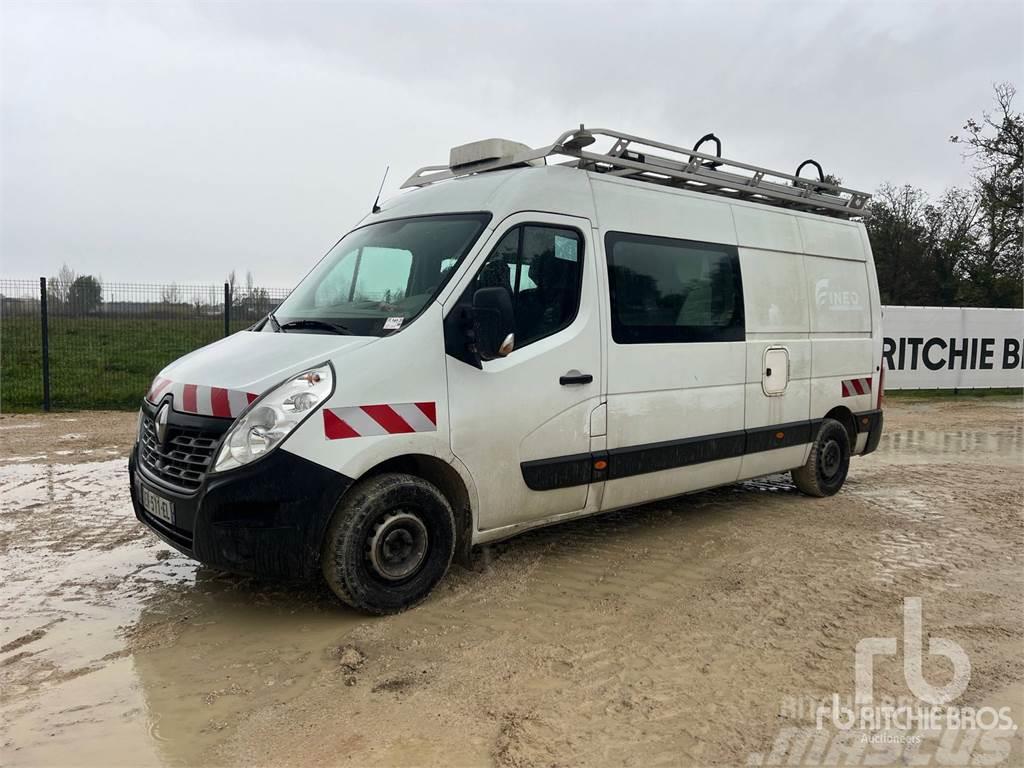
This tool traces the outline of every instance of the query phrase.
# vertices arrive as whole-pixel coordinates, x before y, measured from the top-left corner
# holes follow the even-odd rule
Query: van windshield
[[[446,283],[488,223],[490,214],[472,213],[418,217],[380,222],[351,231],[311,271],[274,313],[277,324],[287,332],[301,328],[303,332],[347,332],[356,335],[386,335],[408,324],[424,309]],[[263,330],[273,330],[270,323]]]

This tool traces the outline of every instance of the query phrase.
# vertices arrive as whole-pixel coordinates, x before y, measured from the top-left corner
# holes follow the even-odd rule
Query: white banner
[[[1024,387],[1024,309],[886,306],[883,310],[883,358],[886,366],[885,385],[886,390],[906,389]]]

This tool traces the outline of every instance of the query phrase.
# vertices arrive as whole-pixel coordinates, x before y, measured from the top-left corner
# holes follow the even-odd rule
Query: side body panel
[[[684,441],[718,435],[720,439],[710,444],[711,453],[729,450],[743,430],[743,399],[746,363],[744,342],[623,344],[607,339],[607,448],[612,466],[633,465],[646,461],[645,445],[655,454],[676,449],[661,444],[677,442],[680,453],[690,450]],[[613,231],[730,245],[737,244],[729,204],[629,181],[608,182],[591,175],[601,236]],[[604,487],[602,509],[613,509],[737,480],[740,472],[741,456],[730,457],[621,477],[610,475]],[[609,335],[609,322],[604,322],[602,332]],[[608,301],[607,289],[601,299]]]
[[[880,311],[874,270],[862,225],[839,221],[815,221],[801,218],[799,222],[805,245],[806,288],[810,312],[812,370],[811,413],[813,418],[821,418],[836,406],[844,406],[854,413],[872,410],[876,404],[877,368],[880,358]],[[862,386],[860,393],[847,382],[866,378],[871,382],[870,388]]]
[[[808,430],[804,425],[810,419],[811,347],[802,242],[798,222],[791,214],[732,205],[744,280],[746,340],[745,426],[748,433],[769,430],[772,443],[782,447],[745,453],[740,475],[745,478],[788,469],[803,464],[809,449]],[[771,395],[766,392],[767,369],[773,366]],[[776,369],[787,361],[789,370],[782,372]],[[786,378],[782,383],[774,381],[781,376]]]

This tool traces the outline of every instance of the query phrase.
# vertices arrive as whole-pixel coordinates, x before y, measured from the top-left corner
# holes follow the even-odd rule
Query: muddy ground
[[[904,597],[921,597],[925,638],[946,638],[962,646],[971,663],[969,684],[955,705],[974,708],[1011,706],[1014,721],[1024,723],[1024,408],[1019,400],[889,401],[886,435],[877,454],[855,460],[845,489],[834,498],[814,500],[797,495],[785,478],[748,483],[531,533],[478,553],[474,570],[455,567],[431,599],[411,612],[381,620],[352,613],[321,590],[258,582],[201,568],[148,534],[132,516],[125,473],[135,414],[103,413],[0,417],[0,765],[23,765],[740,765],[778,762],[793,729],[815,729],[815,716],[804,703],[853,694],[855,647],[865,637],[902,637]],[[911,763],[908,747],[842,741],[826,724],[824,742],[793,760],[802,764]],[[918,760],[945,748],[954,765],[981,758],[1007,765],[1024,765],[1020,730],[1001,743],[953,733],[955,743],[924,742]],[[874,667],[875,696],[910,696],[900,657],[878,657]],[[952,679],[951,664],[926,653],[923,676],[936,686]]]

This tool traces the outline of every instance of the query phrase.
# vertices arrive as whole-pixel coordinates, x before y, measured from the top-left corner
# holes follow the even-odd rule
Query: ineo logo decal
[[[829,278],[824,278],[817,281],[815,285],[815,301],[817,306],[839,311],[852,310],[856,311],[862,309],[859,295],[856,291],[844,290],[831,290]]]

